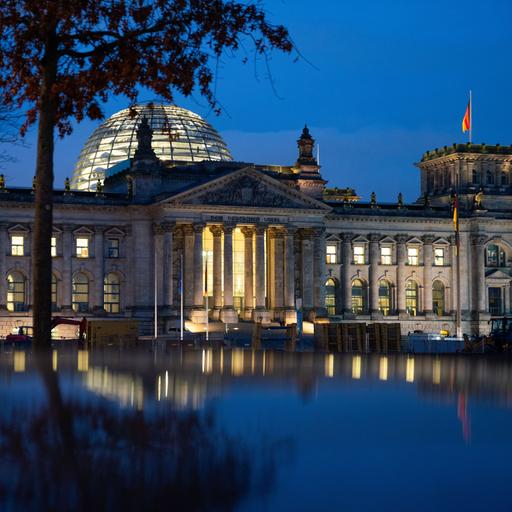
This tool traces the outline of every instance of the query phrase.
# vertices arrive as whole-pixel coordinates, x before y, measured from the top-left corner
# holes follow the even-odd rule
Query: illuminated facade
[[[374,194],[368,203],[361,202],[352,188],[328,189],[313,154],[314,141],[306,127],[298,140],[299,157],[292,166],[258,165],[233,161],[225,144],[215,130],[195,114],[177,107],[145,105],[122,111],[100,125],[85,146],[74,172],[71,189],[55,191],[52,300],[56,314],[138,318],[143,333],[151,332],[155,292],[161,333],[166,333],[177,324],[183,292],[185,318],[196,324],[204,324],[207,301],[209,321],[233,324],[241,320],[295,322],[300,310],[308,320],[327,315],[334,321],[401,321],[402,330],[454,331],[456,303],[455,241],[449,196],[455,187],[460,191],[461,271],[460,288],[463,332],[485,332],[489,317],[507,313],[512,309],[512,216],[510,212],[512,147],[464,145],[426,153],[420,163],[422,196],[415,204],[404,204],[400,195],[394,204],[380,204]],[[34,197],[32,189],[1,189],[0,194],[0,255],[0,325],[3,334],[30,321],[30,263]]]

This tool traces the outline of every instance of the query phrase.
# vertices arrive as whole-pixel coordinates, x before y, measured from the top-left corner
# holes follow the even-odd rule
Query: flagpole
[[[470,89],[469,94],[470,113],[470,117],[469,136],[469,142],[471,145],[472,141],[472,131],[473,123],[472,104],[472,92]]]
[[[183,257],[183,252],[180,255],[180,341],[183,341],[184,329],[184,298],[183,293],[184,289],[183,276],[184,278]]]
[[[457,285],[456,292],[457,298],[456,321],[456,334],[458,339],[462,338],[461,319],[461,298],[460,275],[460,235],[459,212],[459,203],[458,192],[456,192],[456,206],[457,210],[456,219],[455,229],[456,231],[455,235],[456,243],[456,265]]]

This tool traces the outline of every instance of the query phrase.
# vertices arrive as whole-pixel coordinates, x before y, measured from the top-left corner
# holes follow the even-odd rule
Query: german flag
[[[459,221],[458,216],[459,205],[458,200],[458,194],[454,194],[453,201],[453,217],[454,231],[458,233],[458,225]]]
[[[470,130],[471,128],[471,99],[469,99],[467,107],[462,122],[462,132],[464,133]]]

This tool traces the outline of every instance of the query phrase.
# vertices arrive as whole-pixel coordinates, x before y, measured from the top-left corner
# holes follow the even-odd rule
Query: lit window
[[[491,244],[487,246],[486,257],[486,266],[491,267],[501,267],[506,266],[506,260],[505,253],[502,248],[495,244]]]
[[[119,278],[116,274],[110,273],[104,278],[104,308],[107,312],[112,313],[120,313],[120,282]]]
[[[408,314],[412,316],[416,316],[418,311],[418,285],[413,281],[408,281],[406,285],[405,294],[406,310]]]
[[[7,277],[7,310],[12,311],[26,311],[25,296],[26,285],[25,278],[18,272],[12,272]]]
[[[107,243],[108,257],[109,258],[119,258],[119,239],[108,239]]]
[[[52,274],[51,287],[51,303],[52,311],[57,311],[57,279],[55,275],[56,274]]]
[[[390,314],[391,304],[391,288],[390,283],[384,280],[379,281],[378,298],[378,302],[379,310],[384,316],[388,316]]]
[[[51,240],[51,255],[52,257],[56,257],[57,255],[57,246],[56,237],[52,237]]]
[[[72,284],[72,309],[76,312],[84,312],[88,311],[89,307],[89,283],[88,279],[86,275],[82,273],[78,273],[73,277]]]
[[[80,258],[88,258],[89,256],[89,242],[88,238],[77,238],[76,241],[76,256]]]
[[[11,254],[14,256],[23,256],[24,254],[24,237],[22,236],[12,236],[11,239]]]
[[[336,264],[337,262],[337,249],[336,244],[327,244],[326,247],[326,263],[329,264]]]
[[[392,258],[391,247],[381,247],[381,264],[384,265],[391,265],[392,263]]]
[[[353,249],[354,263],[357,264],[365,264],[365,250],[364,246],[354,246]]]
[[[408,257],[408,265],[410,265],[417,266],[419,263],[418,259],[419,251],[417,247],[408,247],[407,251]]]
[[[435,248],[434,251],[434,265],[437,266],[443,266],[445,263],[445,259],[444,248]]]

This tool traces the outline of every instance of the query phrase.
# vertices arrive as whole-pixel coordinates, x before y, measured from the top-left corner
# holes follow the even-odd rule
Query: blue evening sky
[[[374,189],[378,200],[393,201],[400,190],[410,202],[419,196],[418,172],[414,166],[425,150],[466,140],[460,129],[470,87],[474,98],[474,142],[511,144],[512,105],[509,101],[511,77],[512,33],[510,29],[512,6],[511,0],[465,1],[373,0],[360,1],[334,0],[265,0],[271,20],[285,24],[306,60],[293,61],[292,57],[274,54],[270,63],[275,92],[271,85],[263,62],[240,64],[241,58],[224,58],[220,66],[216,93],[225,110],[219,118],[211,114],[203,99],[177,99],[177,103],[204,116],[222,133],[236,160],[287,165],[296,160],[296,140],[306,121],[319,145],[322,173],[331,186],[352,186],[366,201]],[[62,189],[65,176],[70,176],[81,147],[98,123],[86,122],[80,124],[71,136],[57,143],[55,159],[55,186]],[[17,161],[4,169],[9,184],[29,186],[34,172],[35,139],[33,129],[27,140],[29,148],[15,150]],[[109,116],[128,104],[123,98],[113,98],[105,105],[105,115]],[[156,99],[152,94],[141,93],[141,100]]]

